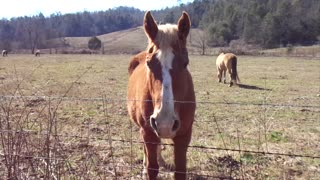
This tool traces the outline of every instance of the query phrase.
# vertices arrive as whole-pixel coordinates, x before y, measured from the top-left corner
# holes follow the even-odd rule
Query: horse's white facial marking
[[[171,67],[172,69],[172,64],[174,57],[174,55],[171,48],[168,48],[166,51],[158,50],[157,55],[157,57],[161,63],[162,71],[162,77],[161,104],[159,108],[160,109],[154,109],[154,114],[150,117],[156,118],[157,133],[159,137],[164,138],[170,138],[174,137],[176,132],[172,130],[173,126],[178,119],[174,109],[174,99],[172,85],[172,80],[170,72]]]
[[[163,80],[162,87],[162,103],[161,110],[166,112],[169,113],[168,111],[174,111],[174,106],[173,102],[174,100],[172,86],[172,81],[170,73],[170,69],[172,69],[172,63],[174,56],[171,49],[170,47],[166,52],[159,50],[158,53],[157,57],[161,63],[162,65],[162,76]],[[165,103],[165,107],[164,105]]]
[[[173,67],[173,60],[175,56],[173,52],[172,44],[178,41],[178,30],[177,25],[170,25],[163,25],[157,26],[159,30],[156,37],[154,41],[157,44],[158,48],[156,55],[157,58],[161,64],[162,81],[161,94],[161,101],[159,106],[155,108],[153,113],[150,118],[152,127],[154,128],[159,137],[164,138],[172,138],[175,136],[179,126],[179,118],[175,111],[174,104],[174,99],[172,83],[172,79],[170,71]]]

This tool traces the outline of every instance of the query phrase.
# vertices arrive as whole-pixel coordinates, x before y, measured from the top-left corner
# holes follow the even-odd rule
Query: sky
[[[179,5],[181,3],[186,4],[193,1],[193,0],[138,0],[6,0],[5,5],[3,2],[0,12],[0,19],[4,18],[9,19],[13,17],[38,15],[37,14],[41,13],[45,16],[49,16],[55,13],[59,13],[63,14],[87,11],[91,12],[96,11],[104,11],[113,8],[117,7],[122,6],[134,7],[144,11],[149,10],[158,10]]]

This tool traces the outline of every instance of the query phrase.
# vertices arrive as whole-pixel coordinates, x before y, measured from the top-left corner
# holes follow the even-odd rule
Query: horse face
[[[144,21],[144,28],[149,40],[149,47],[147,51],[151,55],[147,58],[146,65],[147,63],[149,82],[149,90],[153,103],[153,113],[150,117],[151,126],[160,138],[173,138],[180,127],[180,119],[177,111],[178,107],[174,102],[175,98],[173,92],[173,85],[172,76],[184,70],[189,62],[187,49],[186,46],[186,41],[190,27],[190,23],[189,16],[184,12],[176,25],[162,25],[158,26],[149,12],[147,12]],[[180,80],[175,78],[175,81]]]

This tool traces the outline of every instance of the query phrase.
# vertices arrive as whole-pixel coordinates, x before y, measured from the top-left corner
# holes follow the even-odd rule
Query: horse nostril
[[[180,126],[180,122],[177,120],[176,121],[175,119],[174,124],[172,128],[172,131],[176,131]]]
[[[156,119],[154,117],[150,117],[151,125],[153,129],[157,130]]]

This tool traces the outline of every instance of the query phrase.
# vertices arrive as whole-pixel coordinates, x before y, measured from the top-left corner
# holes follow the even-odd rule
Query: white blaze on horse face
[[[161,95],[162,99],[161,102],[160,109],[154,109],[154,113],[151,117],[155,118],[156,120],[157,131],[156,132],[160,138],[172,138],[176,135],[176,130],[172,130],[175,123],[175,120],[178,120],[177,116],[174,109],[174,99],[172,87],[172,80],[170,72],[170,69],[172,69],[172,64],[174,57],[174,55],[171,48],[169,48],[164,51],[160,50],[158,50],[157,55],[157,57],[161,63],[162,69],[162,90]]]
[[[175,112],[174,103],[174,99],[172,85],[172,80],[170,72],[170,68],[171,70],[173,61],[175,54],[174,56],[172,45],[179,40],[178,35],[178,29],[177,25],[167,24],[158,26],[158,30],[157,35],[154,41],[158,44],[157,57],[161,64],[162,79],[161,102],[160,106],[155,108],[153,113],[150,118],[152,119],[151,124],[155,130],[155,131],[160,138],[173,138],[176,134],[176,133],[179,128],[179,117]]]
[[[161,109],[164,111],[173,111],[174,113],[174,105],[173,101],[174,101],[172,86],[172,81],[170,73],[170,69],[172,69],[172,63],[174,56],[171,49],[169,49],[165,52],[161,51],[158,51],[157,57],[160,61],[162,66],[162,80],[163,78],[162,87],[162,102]]]

